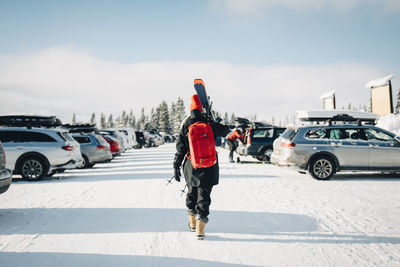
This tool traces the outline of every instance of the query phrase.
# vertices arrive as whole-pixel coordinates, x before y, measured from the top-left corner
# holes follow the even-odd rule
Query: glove
[[[178,167],[174,168],[174,177],[177,182],[180,182],[181,178],[180,180],[181,174],[180,169],[181,168]]]

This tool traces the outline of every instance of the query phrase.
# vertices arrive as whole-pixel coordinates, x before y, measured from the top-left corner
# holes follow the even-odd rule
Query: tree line
[[[144,108],[141,109],[140,115],[137,119],[132,109],[128,112],[124,110],[116,117],[112,114],[107,115],[102,113],[98,116],[94,113],[92,113],[89,123],[94,124],[101,129],[131,127],[137,130],[144,131],[157,130],[155,131],[171,134],[179,133],[180,128],[183,121],[187,116],[187,114],[184,102],[179,96],[177,101],[171,103],[169,106],[164,99],[158,106],[151,108],[150,114],[146,114]],[[223,123],[228,124],[234,124],[236,118],[233,112],[230,117],[226,111],[223,116],[219,112],[215,112],[216,116],[221,118]],[[72,119],[72,124],[78,124],[76,115],[74,112]]]

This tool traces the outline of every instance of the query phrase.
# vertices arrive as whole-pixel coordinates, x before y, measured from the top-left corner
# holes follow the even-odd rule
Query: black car
[[[145,146],[146,141],[144,135],[145,134],[141,131],[135,131],[136,138],[137,144],[134,148],[138,149],[139,148],[143,148],[141,147]]]
[[[242,156],[251,156],[261,161],[270,161],[270,158],[273,151],[273,144],[274,140],[280,136],[286,129],[286,128],[271,125],[259,122],[252,122],[245,120],[239,118],[239,122],[245,130],[245,138],[244,143],[239,144],[236,150],[237,153]]]

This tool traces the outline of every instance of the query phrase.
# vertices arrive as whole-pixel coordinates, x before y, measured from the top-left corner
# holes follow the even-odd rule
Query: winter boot
[[[188,215],[189,221],[189,229],[191,232],[195,232],[196,230],[196,224],[195,215]]]
[[[204,221],[198,220],[196,222],[196,236],[198,240],[203,240],[205,236],[204,230],[205,226],[206,223]]]

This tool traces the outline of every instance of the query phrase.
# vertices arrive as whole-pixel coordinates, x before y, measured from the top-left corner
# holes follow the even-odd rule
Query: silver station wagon
[[[274,151],[271,157],[271,162],[276,165],[283,166],[294,166],[307,171],[315,178],[321,180],[326,180],[332,177],[335,173],[343,170],[382,171],[400,171],[400,143],[398,138],[392,133],[372,125],[367,125],[358,120],[358,123],[349,123],[349,119],[345,119],[348,121],[342,124],[316,125],[288,128],[279,138],[275,140],[273,147]]]

